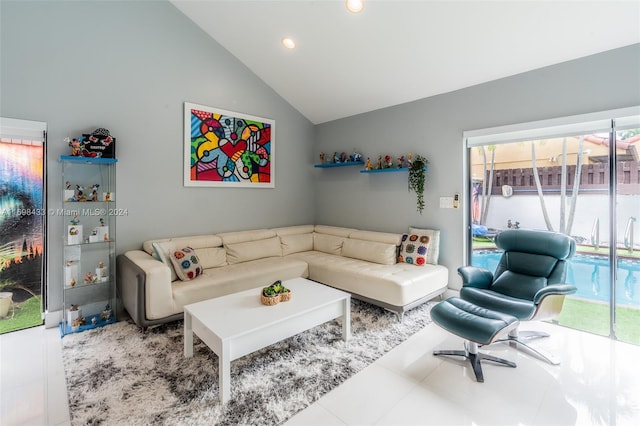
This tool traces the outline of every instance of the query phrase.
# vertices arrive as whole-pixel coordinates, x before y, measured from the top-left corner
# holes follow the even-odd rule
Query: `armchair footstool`
[[[465,339],[464,350],[437,350],[432,353],[436,356],[460,356],[469,360],[475,375],[477,382],[484,382],[481,364],[482,360],[490,361],[516,368],[516,363],[501,358],[478,352],[479,346],[491,344],[500,336],[518,327],[519,322],[516,317],[480,307],[457,297],[452,297],[440,302],[431,309],[431,318],[438,325],[449,332]]]

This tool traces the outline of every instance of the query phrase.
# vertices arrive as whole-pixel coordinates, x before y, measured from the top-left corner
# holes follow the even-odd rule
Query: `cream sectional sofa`
[[[141,250],[129,251],[117,257],[117,282],[119,295],[126,309],[137,324],[144,327],[181,319],[185,305],[199,301],[270,284],[275,281],[303,277],[349,292],[355,297],[396,312],[401,320],[403,312],[443,293],[447,289],[448,271],[444,266],[428,263],[422,266],[397,261],[402,234],[385,233],[322,225],[301,225],[295,226],[145,241]],[[182,280],[176,277],[174,268],[163,262],[159,248],[168,242],[176,248],[191,247],[197,256],[202,273],[193,279]],[[437,260],[438,242],[436,237],[430,247],[432,258]]]

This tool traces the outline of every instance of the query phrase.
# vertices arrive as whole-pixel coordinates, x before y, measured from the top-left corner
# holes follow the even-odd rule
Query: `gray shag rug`
[[[194,335],[194,358],[183,357],[183,321],[155,327],[144,332],[133,323],[122,322],[81,333],[68,335],[63,338],[63,355],[72,425],[145,425],[149,424],[184,425],[216,424],[225,425],[272,425],[282,423],[367,366],[429,323],[430,304],[424,304],[406,313],[401,324],[394,314],[367,303],[352,299],[351,325],[352,337],[346,345],[341,339],[341,321],[334,320],[231,362],[231,401],[224,405],[219,403],[218,370],[218,357]]]

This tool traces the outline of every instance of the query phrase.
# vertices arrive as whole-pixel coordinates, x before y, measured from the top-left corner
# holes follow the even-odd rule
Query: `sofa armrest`
[[[458,268],[458,274],[462,277],[463,281],[463,286],[477,288],[488,289],[493,281],[493,274],[489,270],[482,268],[471,266],[464,266]]]
[[[133,250],[117,256],[117,285],[125,308],[137,325],[143,327],[164,322],[171,316],[175,315],[171,286],[170,271],[169,267],[143,251],[139,250]]]

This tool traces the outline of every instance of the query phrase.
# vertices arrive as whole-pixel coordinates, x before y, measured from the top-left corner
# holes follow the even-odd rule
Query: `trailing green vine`
[[[410,165],[408,181],[410,191],[412,190],[416,192],[417,202],[417,210],[421,215],[425,206],[424,199],[425,170],[429,160],[418,154]]]

